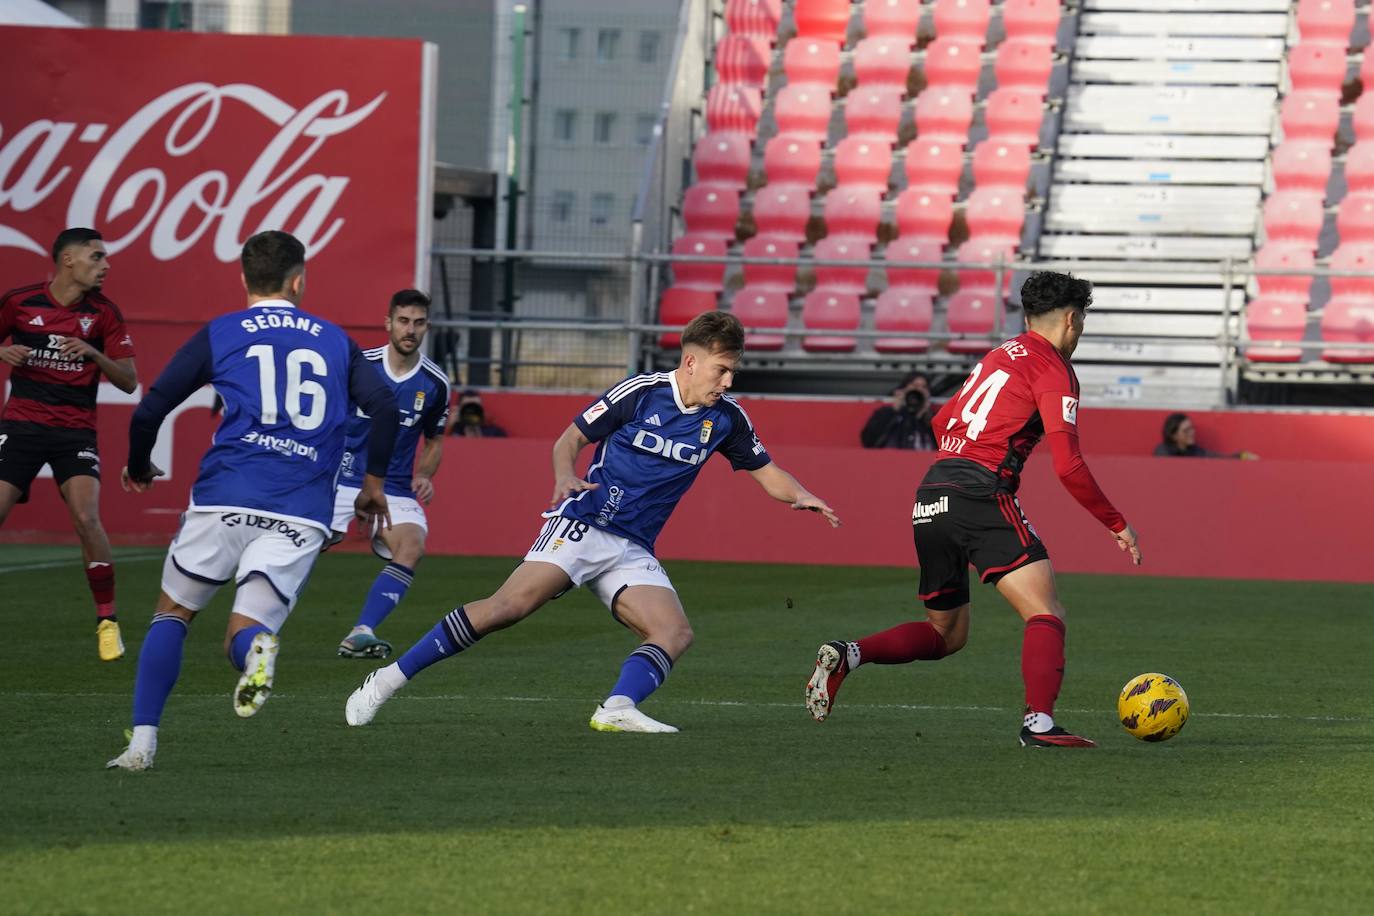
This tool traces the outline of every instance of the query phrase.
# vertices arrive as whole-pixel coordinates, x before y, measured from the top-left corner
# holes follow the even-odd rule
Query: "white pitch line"
[[[0,566],[0,574],[31,571],[72,566],[78,566],[83,564],[84,560],[79,557],[73,559],[57,560],[34,563],[25,563]],[[159,550],[154,553],[128,555],[115,557],[116,564],[141,562],[160,558],[165,555],[165,550]]]

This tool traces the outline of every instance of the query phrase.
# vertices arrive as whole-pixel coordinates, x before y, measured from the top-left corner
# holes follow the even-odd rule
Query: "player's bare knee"
[[[659,628],[646,634],[646,641],[656,644],[665,650],[672,658],[676,659],[683,655],[694,643],[694,633],[689,623],[683,621]]]
[[[424,546],[421,541],[402,543],[394,554],[394,562],[414,570],[424,555]]]
[[[97,507],[72,507],[71,517],[75,531],[84,542],[97,537],[103,532]]]

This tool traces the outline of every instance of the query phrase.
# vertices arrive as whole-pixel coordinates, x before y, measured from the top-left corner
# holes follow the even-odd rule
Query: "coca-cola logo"
[[[68,194],[65,226],[97,226],[106,232],[105,246],[112,255],[145,241],[149,253],[160,262],[174,260],[209,236],[214,256],[223,263],[237,259],[244,241],[257,231],[274,227],[293,232],[306,246],[309,257],[321,252],[339,234],[346,220],[334,213],[351,180],[347,175],[310,172],[311,161],[325,143],[363,123],[385,101],[386,91],[351,111],[346,90],[328,90],[298,108],[262,88],[246,83],[213,84],[197,82],[175,87],[146,103],[121,125],[37,119],[16,130],[0,124],[0,247],[46,255],[46,246],[13,224],[12,214],[26,213],[57,195]],[[147,140],[158,140],[169,161],[200,153],[201,164],[224,164],[225,155],[212,156],[211,139],[230,106],[242,106],[276,128],[244,173],[235,177],[221,168],[209,168],[176,183],[159,164],[134,161],[131,154]],[[80,159],[80,144],[102,144],[79,176],[70,162]],[[244,137],[234,136],[235,146],[242,148]],[[52,226],[44,223],[43,235],[51,234]]]

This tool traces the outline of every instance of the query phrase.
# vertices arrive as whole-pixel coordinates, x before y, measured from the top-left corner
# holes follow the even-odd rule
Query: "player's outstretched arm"
[[[570,424],[553,446],[552,455],[553,470],[555,479],[553,492],[550,501],[550,508],[555,507],[570,496],[583,491],[598,488],[599,485],[582,479],[576,474],[575,464],[577,456],[590,441],[575,424]]]
[[[370,530],[370,526],[391,527],[389,509],[384,491],[384,481],[393,455],[399,423],[399,414],[394,395],[356,345],[352,342],[349,377],[349,399],[370,417],[366,471],[359,495],[355,500],[355,516]]]
[[[161,424],[174,408],[211,380],[212,358],[207,324],[180,348],[138,405],[130,421],[128,462],[121,472],[121,484],[130,492],[145,492],[163,472],[152,464],[151,455]]]
[[[808,491],[795,477],[775,463],[771,462],[760,468],[750,471],[751,476],[756,480],[768,495],[778,500],[789,503],[794,510],[809,510],[821,513],[833,527],[839,527],[841,522],[836,513],[821,499]]]
[[[1141,565],[1142,559],[1135,532],[1102,491],[1084,461],[1075,435],[1061,430],[1048,435],[1055,471],[1065,489],[1110,531],[1123,551],[1129,551],[1134,565]]]

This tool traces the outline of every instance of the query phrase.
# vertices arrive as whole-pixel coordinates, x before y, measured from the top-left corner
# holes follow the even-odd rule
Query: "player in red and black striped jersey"
[[[92,229],[70,228],[59,234],[51,250],[56,267],[53,281],[13,289],[0,298],[0,341],[10,338],[9,346],[0,346],[0,360],[11,366],[11,393],[0,414],[0,527],[16,504],[27,500],[29,487],[44,465],[50,466],[81,542],[86,573],[97,609],[98,652],[103,661],[112,661],[124,655],[115,609],[112,551],[99,517],[99,457],[96,438],[96,400],[101,373],[124,392],[133,392],[138,385],[132,340],[118,309],[100,290],[111,265],[99,233]]]
[[[927,608],[927,620],[907,623],[856,641],[836,641],[820,646],[816,669],[806,688],[806,704],[817,721],[827,718],[840,683],[852,669],[863,663],[894,664],[937,659],[962,649],[968,638],[970,597],[967,570],[972,563],[985,583],[994,584],[1025,622],[1021,661],[1026,703],[1020,742],[1030,747],[1093,747],[1093,743],[1054,724],[1053,713],[1064,671],[1064,614],[1045,546],[1023,514],[1016,496],[1024,463],[1042,438],[1048,438],[1056,472],[1066,489],[1103,524],[1137,565],[1142,561],[1135,533],[1099,488],[1083,460],[1078,441],[1078,381],[1069,360],[1083,331],[1085,311],[1091,303],[1091,283],[1063,274],[1042,271],[1029,278],[1021,289],[1028,330],[993,350],[978,363],[960,390],[939,411],[932,426],[939,440],[939,455],[918,488],[912,521],[920,571],[920,596]]]

